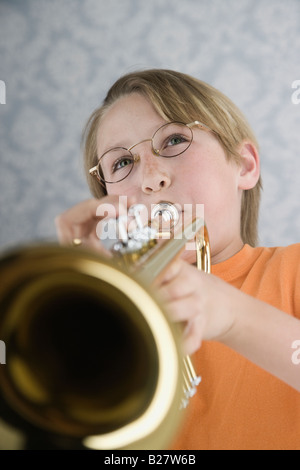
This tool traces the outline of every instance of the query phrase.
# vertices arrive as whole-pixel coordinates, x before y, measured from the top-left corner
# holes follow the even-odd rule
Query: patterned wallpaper
[[[88,116],[101,101],[107,89],[120,75],[136,69],[155,67],[171,68],[191,74],[214,85],[230,97],[244,111],[260,142],[264,187],[260,223],[260,244],[276,245],[298,242],[300,227],[299,207],[300,193],[300,0],[31,0],[0,0],[0,250],[33,240],[50,240],[56,237],[53,220],[56,215],[82,199],[90,197],[83,172],[79,145],[81,130]],[[6,442],[2,435],[2,447],[9,447],[10,437],[9,433]]]
[[[217,87],[231,98],[243,111],[252,125],[260,142],[264,188],[260,222],[260,244],[286,244],[299,241],[300,220],[298,216],[300,193],[300,103],[300,66],[300,0],[150,0],[0,0],[0,150],[0,218],[1,222],[0,249],[37,239],[52,239],[56,237],[53,221],[54,216],[89,195],[83,171],[79,144],[81,130],[88,116],[101,101],[107,89],[119,75],[136,69],[154,67],[170,68],[189,73]]]

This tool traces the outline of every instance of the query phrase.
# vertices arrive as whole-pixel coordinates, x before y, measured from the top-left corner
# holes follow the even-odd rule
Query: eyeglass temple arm
[[[89,175],[90,173],[93,177],[94,176],[98,177],[97,170],[97,166],[95,166],[90,169],[89,170]]]
[[[97,181],[106,189],[106,185],[105,184],[101,179],[98,174],[98,165],[95,166],[90,169],[89,170],[89,174],[94,177],[96,177]]]
[[[194,122],[186,124],[188,128],[195,126],[199,126],[207,130],[211,130],[208,126],[199,121],[194,121]]]

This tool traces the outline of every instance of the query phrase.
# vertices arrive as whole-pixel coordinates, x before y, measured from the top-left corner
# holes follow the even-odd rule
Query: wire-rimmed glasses
[[[188,124],[177,122],[169,122],[158,128],[150,139],[145,139],[128,148],[121,147],[117,147],[107,150],[99,159],[98,164],[90,169],[89,173],[97,178],[100,183],[105,184],[109,184],[121,182],[129,175],[140,158],[138,154],[134,153],[133,150],[137,145],[147,141],[151,142],[152,151],[155,156],[159,156],[165,158],[171,158],[182,154],[189,148],[193,140],[192,126],[196,126],[206,130],[210,130],[206,125],[198,121],[193,122]]]

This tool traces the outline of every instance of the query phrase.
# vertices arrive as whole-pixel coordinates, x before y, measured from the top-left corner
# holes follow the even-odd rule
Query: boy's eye
[[[112,170],[114,172],[120,169],[122,169],[129,165],[132,165],[133,163],[133,159],[127,156],[123,158],[120,158],[116,161],[115,161],[113,165]]]
[[[134,157],[130,154],[126,153],[126,149],[120,148],[116,148],[107,152],[102,156],[101,161],[101,172],[102,170],[104,180],[108,182],[115,182],[125,178],[130,172],[134,164]]]
[[[183,136],[177,135],[173,136],[170,136],[168,140],[169,141],[169,145],[177,145],[181,143],[186,141]]]
[[[181,146],[183,151],[184,146],[188,147],[189,140],[185,136],[178,134],[173,134],[169,136],[168,136],[160,146],[161,152],[167,156],[172,155],[174,151],[175,153],[181,150]]]

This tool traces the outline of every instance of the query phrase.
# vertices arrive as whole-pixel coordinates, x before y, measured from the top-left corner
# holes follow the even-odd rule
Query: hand
[[[80,239],[84,247],[88,247],[106,254],[108,254],[100,240],[100,235],[104,221],[110,218],[115,218],[122,214],[126,214],[129,207],[135,202],[132,198],[113,196],[106,196],[100,199],[89,199],[81,202],[59,215],[55,219],[55,223],[58,239],[61,244],[68,245],[72,245],[74,239]]]
[[[235,314],[236,310],[233,306],[236,299],[241,293],[236,289],[213,275],[200,271],[193,265],[191,265],[181,259],[176,259],[168,268],[164,273],[155,280],[154,285],[158,290],[158,294],[163,300],[172,321],[177,322],[181,322],[183,326],[183,349],[186,354],[193,354],[201,345],[202,340],[222,340],[232,327],[235,321]]]

